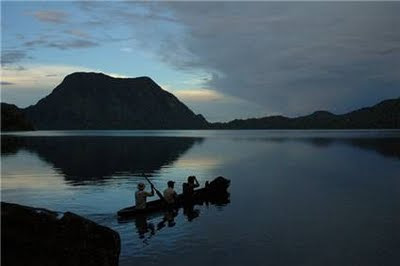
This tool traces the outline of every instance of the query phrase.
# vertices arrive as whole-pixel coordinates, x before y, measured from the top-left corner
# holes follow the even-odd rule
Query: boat
[[[129,207],[119,210],[117,213],[119,219],[126,219],[133,218],[139,215],[145,215],[173,208],[176,209],[182,207],[186,205],[196,205],[205,203],[218,204],[224,204],[227,200],[229,203],[229,194],[227,191],[231,181],[221,176],[217,176],[213,181],[209,182],[207,181],[204,187],[199,189],[196,189],[193,196],[190,201],[183,196],[183,194],[179,194],[177,197],[176,203],[172,205],[167,205],[164,200],[160,199],[148,202],[145,209],[138,209],[134,206]]]

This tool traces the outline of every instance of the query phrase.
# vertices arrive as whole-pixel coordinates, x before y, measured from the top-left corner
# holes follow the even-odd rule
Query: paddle
[[[155,188],[154,184],[143,174],[142,174],[149,183],[154,190],[155,190],[157,195],[158,195],[160,199],[166,202],[166,201],[162,194],[159,190]]]

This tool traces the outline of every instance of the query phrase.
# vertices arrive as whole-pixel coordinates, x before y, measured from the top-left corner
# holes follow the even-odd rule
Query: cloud
[[[196,102],[207,102],[221,100],[225,97],[221,94],[216,91],[207,89],[192,89],[190,90],[177,90],[173,92],[178,98],[185,102],[187,101]]]
[[[90,35],[87,33],[81,30],[77,29],[69,29],[64,32],[75,37],[82,38],[90,38]]]
[[[67,21],[68,16],[65,12],[54,10],[40,10],[42,11],[37,11],[33,13],[33,16],[38,20],[42,22],[59,24],[66,23]]]
[[[72,38],[61,36],[56,36],[42,35],[32,40],[24,42],[23,45],[30,48],[39,47],[47,47],[61,49],[59,50],[78,49],[87,48],[99,46],[98,42],[86,39],[78,38]]]
[[[400,9],[400,3],[284,3],[268,2],[246,3],[200,3],[189,3],[173,2],[164,5],[184,27],[185,31],[181,38],[167,38],[164,44],[164,49],[158,50],[160,58],[165,62],[183,71],[200,69],[210,72],[212,78],[203,85],[212,88],[223,94],[231,95],[265,107],[270,110],[288,115],[304,114],[322,108],[341,113],[354,108],[371,104],[388,97],[398,97],[400,84],[400,32],[397,27],[400,23],[400,18],[395,10]]]
[[[223,95],[223,97],[216,99],[218,100],[204,101],[196,99],[188,99],[184,100],[185,104],[196,113],[200,113],[206,117],[209,122],[216,122],[227,121],[239,118],[260,117],[270,115],[276,115],[278,114],[267,108],[249,101],[232,96]]]
[[[88,48],[98,46],[100,45],[99,41],[85,30],[91,31],[91,29],[87,27],[86,28],[82,26],[82,18],[80,15],[78,10],[71,9],[70,12],[76,11],[76,17],[72,20],[69,19],[69,14],[61,10],[42,10],[29,13],[31,15],[39,21],[48,23],[45,28],[38,28],[40,29],[39,33],[33,35],[29,35],[21,40],[21,44],[25,47],[32,48],[56,48],[62,50]],[[71,3],[71,7],[75,5]],[[83,21],[85,21],[85,17],[83,17]]]
[[[49,38],[45,36],[41,36],[38,38],[27,41],[26,41],[22,44],[27,47],[33,47],[37,46],[46,45],[48,42],[47,38]]]
[[[56,41],[48,42],[47,46],[48,45],[50,47],[57,48],[63,50],[78,48],[88,48],[98,46],[99,44],[93,41],[81,39],[71,39],[73,40]]]
[[[278,115],[267,108],[233,96],[223,94],[215,90],[202,88],[198,89],[188,89],[178,90],[168,85],[163,84],[162,88],[172,93],[188,106],[192,110],[196,113],[200,113],[206,117],[209,122],[216,122],[232,120],[238,118],[259,117],[269,115]],[[193,82],[189,80],[189,84]]]
[[[129,47],[124,47],[120,49],[120,51],[130,53],[134,50],[133,49]]]
[[[4,81],[0,81],[0,83],[2,86],[7,85],[14,85],[15,83]]]
[[[82,71],[94,71],[88,68],[76,66],[54,65],[49,65],[29,64],[25,66],[25,70],[2,69],[2,80],[6,80],[12,83],[19,88],[29,88],[32,90],[40,90],[54,88],[57,84],[61,82],[65,75],[69,74],[73,72]]]
[[[21,50],[1,50],[1,64],[2,66],[9,65],[17,63],[26,58],[27,58],[27,55],[25,51]]]

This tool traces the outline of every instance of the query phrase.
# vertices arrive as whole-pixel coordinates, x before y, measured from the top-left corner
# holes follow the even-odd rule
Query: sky
[[[291,117],[309,114],[317,110],[326,110],[339,114],[363,107],[373,105],[383,100],[400,97],[400,2],[180,2],[72,1],[68,2],[52,1],[1,1],[1,101],[15,104],[20,107],[32,105],[48,94],[70,73],[79,71],[100,72],[117,77],[149,76],[163,88],[176,96],[196,113],[202,113],[209,122],[232,120],[236,118],[262,117],[272,115],[283,115]]]

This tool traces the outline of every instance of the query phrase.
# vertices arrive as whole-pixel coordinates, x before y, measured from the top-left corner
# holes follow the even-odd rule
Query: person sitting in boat
[[[145,184],[143,183],[139,183],[137,187],[139,189],[135,192],[136,208],[139,209],[145,209],[146,207],[146,203],[147,197],[155,196],[154,195],[154,187],[155,186],[151,185],[151,192],[144,191],[145,187]]]
[[[167,182],[168,188],[164,190],[163,194],[165,201],[169,204],[174,204],[176,200],[177,196],[177,194],[174,189],[174,181],[169,181]]]
[[[198,180],[197,182],[197,178],[194,176],[189,176],[187,180],[189,181],[187,183],[183,183],[183,195],[185,198],[189,198],[193,197],[194,193],[194,189],[200,186]]]

